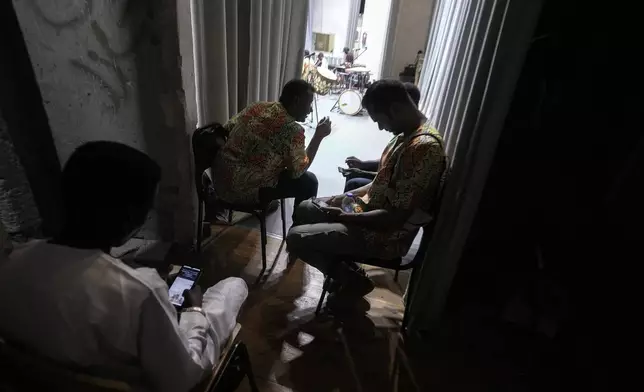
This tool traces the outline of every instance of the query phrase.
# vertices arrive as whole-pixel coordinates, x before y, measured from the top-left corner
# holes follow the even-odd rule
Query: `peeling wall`
[[[0,231],[0,235],[5,231],[10,234],[33,234],[39,230],[40,218],[26,174],[17,154],[16,153],[4,119],[0,112],[0,223],[5,228]]]
[[[93,140],[111,140],[121,142],[146,152],[160,164],[163,170],[163,177],[154,213],[143,231],[145,237],[185,242],[192,238],[192,226],[194,206],[191,196],[190,150],[181,67],[177,21],[177,9],[189,3],[179,0],[12,0],[19,20],[36,75],[60,160],[63,164],[75,148],[85,142]]]

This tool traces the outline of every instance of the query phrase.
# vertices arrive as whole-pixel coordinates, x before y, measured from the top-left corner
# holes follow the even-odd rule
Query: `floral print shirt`
[[[436,130],[426,123],[412,134],[407,136],[400,134],[393,138],[386,147],[382,155],[378,173],[374,179],[370,189],[363,199],[368,210],[389,209],[411,210],[413,213],[403,227],[395,227],[389,230],[379,231],[363,229],[368,246],[380,248],[386,258],[402,257],[407,253],[420,227],[428,223],[432,218],[429,214],[437,189],[440,185],[446,162],[446,158],[441,137]]]
[[[215,191],[218,197],[228,202],[253,204],[258,202],[258,190],[264,187],[275,187],[281,172],[288,170],[294,178],[301,176],[308,166],[309,160],[306,154],[304,130],[286,111],[280,102],[260,102],[251,105],[232,118],[225,126],[230,132],[227,142],[217,155],[212,168]]]

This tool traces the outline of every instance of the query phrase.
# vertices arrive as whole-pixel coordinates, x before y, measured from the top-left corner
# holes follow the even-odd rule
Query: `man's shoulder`
[[[418,131],[409,144],[410,149],[413,151],[428,151],[433,153],[444,154],[443,139],[438,131],[430,125],[426,124]]]
[[[436,143],[441,144],[443,143],[443,139],[440,133],[432,126],[428,122],[419,129],[417,133],[418,137],[415,139],[420,143]]]
[[[131,295],[136,295],[144,297],[148,297],[153,293],[161,291],[167,291],[167,285],[155,269],[145,267],[139,268],[134,268],[128,265],[121,260],[106,254],[102,254],[96,261],[96,264],[101,264],[106,278],[111,280],[118,279],[122,285],[122,289],[129,291]]]

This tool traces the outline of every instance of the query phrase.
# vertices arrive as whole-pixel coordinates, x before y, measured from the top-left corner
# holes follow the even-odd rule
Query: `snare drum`
[[[331,88],[337,81],[337,76],[331,71],[327,68],[322,67],[318,67],[317,72],[314,76],[313,83],[317,93],[320,95],[324,95],[328,94]]]
[[[361,104],[362,100],[362,95],[358,91],[352,90],[346,90],[339,96],[338,101],[338,105],[341,112],[348,115],[355,115],[359,113],[362,108]]]

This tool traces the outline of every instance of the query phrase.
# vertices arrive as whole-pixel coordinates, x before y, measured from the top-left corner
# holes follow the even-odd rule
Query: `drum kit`
[[[333,66],[334,70],[324,67],[317,67],[309,61],[305,61],[302,73],[302,78],[312,84],[316,90],[317,94],[325,96],[330,93],[334,94],[339,93],[338,99],[331,109],[350,116],[358,115],[362,110],[362,105],[361,105],[363,93],[369,83],[370,71],[364,66],[355,64],[353,67],[349,68],[339,65]]]

